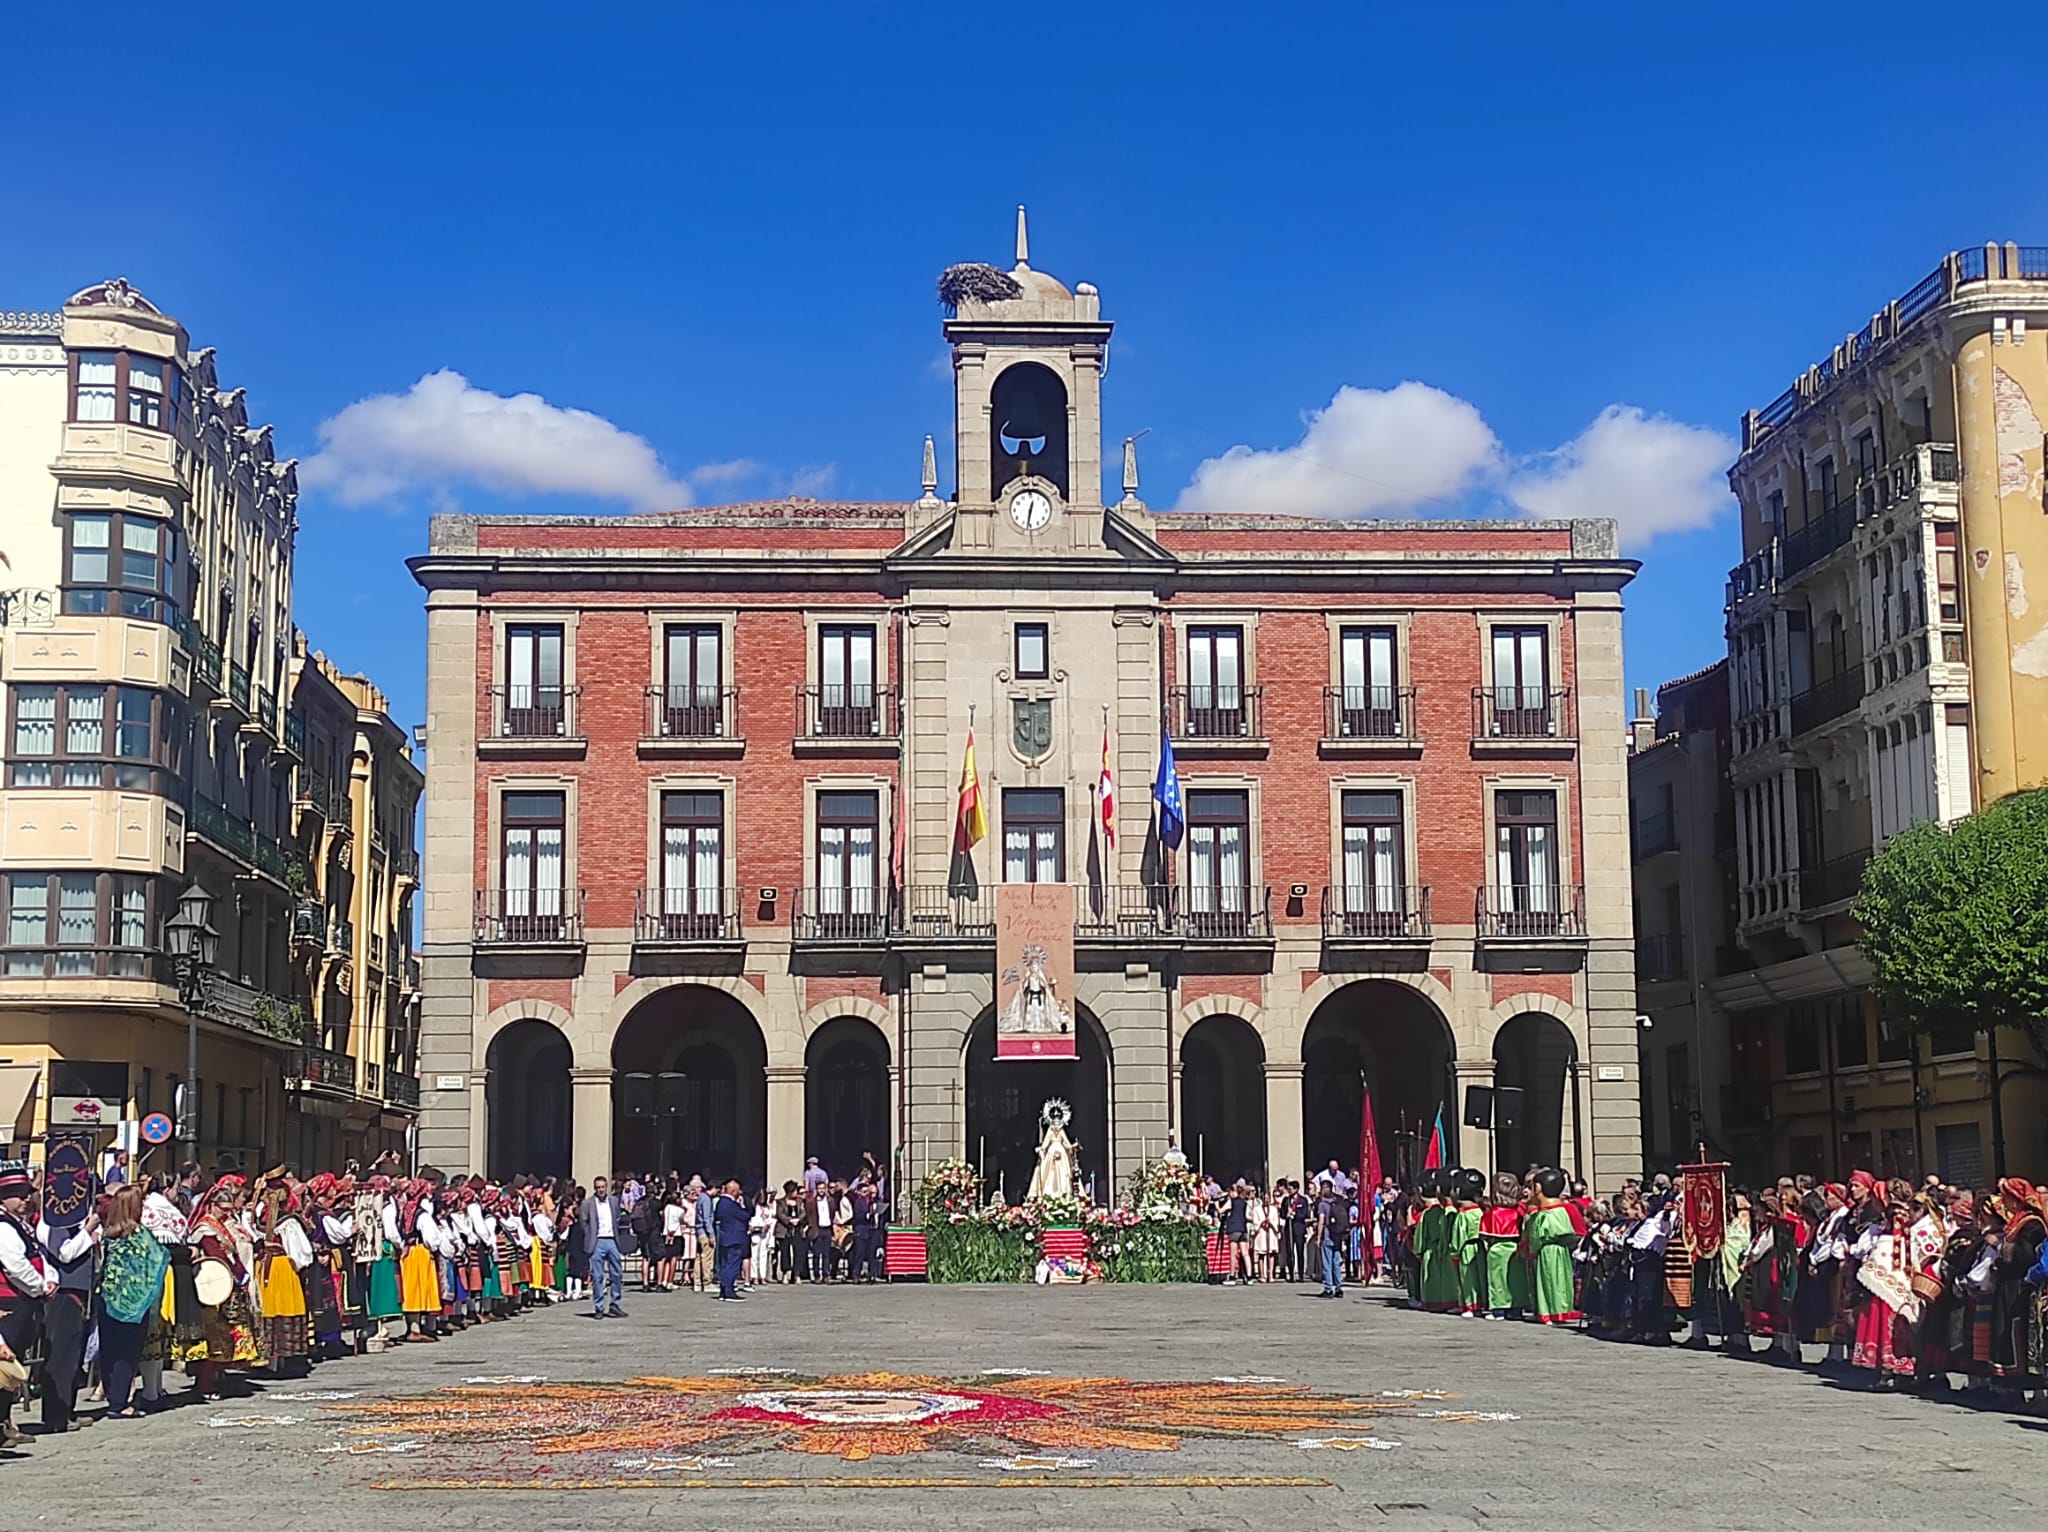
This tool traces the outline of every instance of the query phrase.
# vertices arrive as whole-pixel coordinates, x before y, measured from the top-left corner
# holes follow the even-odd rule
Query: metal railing
[[[879,887],[836,887],[798,889],[792,920],[792,940],[797,942],[870,943],[886,941],[892,931],[890,890]]]
[[[1799,870],[1798,890],[1801,910],[1809,912],[1844,903],[1854,898],[1861,889],[1864,870],[1871,858],[1871,850],[1864,849]]]
[[[1415,738],[1415,688],[1386,686],[1336,686],[1324,688],[1325,706],[1325,740],[1402,740]]]
[[[799,736],[806,739],[868,740],[897,738],[900,730],[900,699],[894,691],[869,685],[830,685],[795,689],[796,725]]]
[[[305,721],[302,715],[287,709],[283,716],[283,740],[287,749],[300,758],[304,758],[307,737]]]
[[[554,945],[579,945],[584,942],[584,889],[537,888],[521,890],[510,901],[502,890],[476,890],[474,906],[473,941],[480,946]]]
[[[407,954],[402,961],[402,985],[407,991],[416,992],[421,989],[421,969],[419,959],[415,955]]]
[[[1852,496],[1825,508],[1821,515],[1783,538],[1781,558],[1782,577],[1788,578],[1814,564],[1848,543],[1853,536],[1857,520],[1857,504]]]
[[[1819,727],[1858,706],[1865,693],[1864,668],[1859,661],[1832,677],[1794,696],[1790,702],[1791,733],[1795,736]]]
[[[635,942],[644,945],[682,945],[735,942],[744,938],[737,888],[704,889],[699,888],[651,889],[642,887],[635,891]]]
[[[1178,889],[1168,884],[1081,886],[1076,889],[1075,936],[1080,939],[1104,941],[1140,941],[1171,935],[1176,927]]]
[[[495,738],[536,740],[577,737],[580,687],[508,684],[493,689],[493,734]]]
[[[396,876],[417,883],[419,879],[419,852],[411,846],[401,846],[393,853],[392,864]]]
[[[650,739],[705,740],[734,738],[738,736],[737,701],[740,689],[733,687],[675,685],[646,687],[645,737]]]
[[[1685,978],[1687,971],[1685,938],[1681,935],[1663,934],[1638,937],[1636,941],[1636,974],[1639,982],[1660,982]]]
[[[217,692],[221,687],[223,676],[223,655],[218,645],[204,635],[189,616],[180,620],[176,630],[179,640],[187,650],[191,660],[194,677],[205,682]]]
[[[330,938],[329,951],[345,957],[352,957],[354,949],[354,927],[352,921],[344,916],[337,916],[333,923]]]
[[[1262,711],[1262,688],[1255,686],[1196,685],[1169,689],[1167,693],[1167,728],[1175,740],[1216,741],[1265,738]]]
[[[299,1047],[289,1051],[286,1057],[284,1073],[287,1084],[302,1086],[321,1086],[351,1094],[356,1090],[358,1071],[357,1059],[348,1054],[318,1047]]]
[[[420,1083],[418,1077],[387,1068],[384,1078],[384,1099],[395,1106],[418,1109],[420,1096]]]
[[[1482,741],[1570,742],[1576,739],[1572,689],[1567,687],[1550,688],[1509,685],[1472,688],[1473,740]]]
[[[1266,940],[1272,937],[1270,886],[1219,886],[1189,883],[1180,889],[1179,927],[1184,939],[1195,942],[1219,940]]]
[[[1478,939],[1518,940],[1579,939],[1586,935],[1583,913],[1583,888],[1544,884],[1527,885],[1488,885],[1478,888],[1475,903],[1475,926]]]
[[[1330,941],[1408,941],[1428,938],[1432,933],[1429,885],[1392,886],[1365,885],[1357,887],[1325,886],[1322,892],[1321,919],[1323,939]]]
[[[252,682],[248,667],[238,662],[231,662],[229,666],[227,696],[245,714],[253,714]]]
[[[325,818],[329,815],[332,795],[330,782],[325,772],[315,767],[302,765],[295,774],[295,801]]]
[[[1641,860],[1677,849],[1678,843],[1675,814],[1667,810],[1659,810],[1637,819],[1632,844],[1634,860]]]
[[[294,999],[274,995],[217,971],[207,978],[195,1007],[199,1014],[225,1024],[268,1037],[296,1042],[302,1037],[304,1011]]]
[[[993,940],[996,928],[993,891],[985,886],[970,895],[945,886],[912,886],[903,890],[897,913],[899,929],[916,940]]]
[[[306,944],[324,950],[327,942],[328,914],[324,904],[308,902],[299,905],[293,910],[291,937],[294,944]]]

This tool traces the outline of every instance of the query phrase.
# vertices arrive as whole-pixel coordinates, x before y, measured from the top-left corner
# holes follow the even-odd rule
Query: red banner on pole
[[[1726,1209],[1726,1173],[1729,1167],[1726,1162],[1705,1162],[1680,1166],[1682,1233],[1685,1244],[1696,1259],[1706,1259],[1721,1250],[1725,1229]]]
[[[1076,1025],[1072,1002],[1074,891],[1066,884],[1003,883],[994,888],[997,933],[996,1050],[997,1059],[1075,1059]]]

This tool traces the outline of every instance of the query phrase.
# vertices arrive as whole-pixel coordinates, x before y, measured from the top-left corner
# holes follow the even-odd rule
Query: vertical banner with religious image
[[[1068,884],[1003,883],[994,889],[997,936],[996,1055],[999,1059],[1075,1059],[1076,1025],[1073,1007],[1073,951],[1074,889]]]
[[[1726,1213],[1726,1173],[1729,1167],[1724,1161],[1680,1165],[1681,1187],[1681,1230],[1684,1243],[1696,1260],[1704,1260],[1719,1253],[1724,1238]]]
[[[51,1128],[45,1137],[43,1219],[52,1229],[69,1229],[84,1221],[93,1208],[93,1168],[100,1134],[94,1129]]]

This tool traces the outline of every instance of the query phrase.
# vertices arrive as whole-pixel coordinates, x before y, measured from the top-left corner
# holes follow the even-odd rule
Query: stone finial
[[[938,479],[934,438],[927,433],[923,441],[921,479],[922,494],[918,504],[927,509],[937,507],[940,503],[937,495]]]
[[[1026,209],[1023,204],[1019,204],[1017,210],[1015,260],[1018,268],[1028,268],[1029,260],[1029,251]]]
[[[1136,498],[1139,484],[1136,441],[1136,437],[1126,437],[1123,447],[1123,463],[1122,488],[1124,496],[1128,499]]]

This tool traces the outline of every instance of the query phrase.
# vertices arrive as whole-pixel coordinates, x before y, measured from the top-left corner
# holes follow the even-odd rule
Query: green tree
[[[1863,948],[1874,970],[1874,989],[1921,1031],[1940,1024],[1968,1024],[1980,1033],[2005,1024],[2023,1031],[2040,1057],[2048,1061],[2048,788],[2009,796],[1948,827],[1926,822],[1896,835],[1870,863],[1852,913],[1863,928]]]

